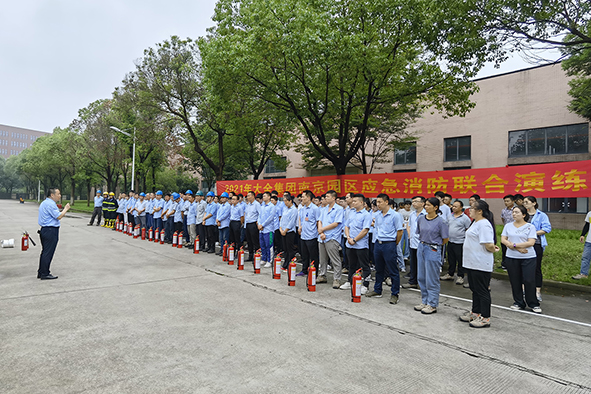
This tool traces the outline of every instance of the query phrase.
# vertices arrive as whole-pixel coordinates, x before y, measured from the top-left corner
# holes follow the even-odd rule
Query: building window
[[[448,162],[451,161],[456,161],[471,160],[471,136],[466,136],[464,137],[448,138],[444,140],[445,146],[445,157],[444,161]]]
[[[265,172],[266,174],[277,173],[281,173],[286,171],[286,165],[280,166],[276,166],[275,162],[271,159],[269,159],[266,164],[265,167]],[[283,157],[284,160],[286,160],[286,157]]]
[[[583,153],[588,153],[589,135],[588,123],[543,128],[513,131],[509,132],[509,157],[532,156]]]
[[[587,213],[589,209],[588,204],[588,198],[542,198],[542,204],[541,209],[546,212],[565,213]]]
[[[416,143],[406,149],[395,149],[394,163],[395,165],[404,164],[416,164]]]

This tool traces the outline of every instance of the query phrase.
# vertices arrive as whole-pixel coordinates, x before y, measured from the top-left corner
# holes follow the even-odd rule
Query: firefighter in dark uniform
[[[110,212],[110,223],[109,228],[114,229],[115,229],[115,223],[117,215],[118,202],[115,198],[115,196],[114,192],[110,192],[109,194],[110,206],[109,208]]]
[[[108,192],[104,191],[106,192],[103,192],[103,202],[102,206],[103,220],[103,225],[102,223],[101,227],[107,227],[108,221],[108,208],[107,210],[108,205],[109,204],[105,202],[108,200]]]

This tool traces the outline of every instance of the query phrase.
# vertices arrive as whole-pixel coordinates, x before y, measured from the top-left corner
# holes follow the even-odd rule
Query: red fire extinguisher
[[[288,270],[288,285],[291,286],[295,286],[296,274],[296,260],[295,258],[289,263]],[[280,269],[279,267],[279,276],[280,274]]]
[[[256,274],[260,274],[261,262],[261,251],[260,249],[255,252],[253,262],[254,273]]]
[[[146,230],[144,226],[142,229],[141,227],[141,240],[145,240],[146,238]]]
[[[177,244],[177,248],[182,248],[183,246],[183,232],[181,231],[178,236]]]
[[[173,234],[172,243],[172,247],[176,247],[177,246],[178,238],[178,232],[175,231]]]
[[[152,227],[150,227],[148,233],[148,241],[152,242],[151,241],[153,240],[153,231]]]
[[[119,219],[117,216],[115,224],[115,230],[118,231],[119,227]]]
[[[24,232],[21,239],[21,250],[23,251],[27,251],[29,247],[29,236],[27,232]]]
[[[275,258],[273,262],[273,279],[280,279],[281,277],[281,253],[275,257]]]
[[[235,254],[234,253],[235,249],[234,248],[234,244],[231,244],[227,249],[227,257],[228,265],[234,265]]]
[[[159,228],[157,228],[154,234],[154,242],[158,243],[160,240],[160,232]]]
[[[194,254],[199,254],[199,236],[198,234],[194,242]]]
[[[241,247],[238,252],[238,257],[237,270],[244,270],[244,252],[243,247]]]
[[[160,244],[164,244],[165,242],[165,230],[163,229],[160,233]]]
[[[128,227],[127,228],[128,232],[128,236],[132,236],[133,235],[132,232],[133,232],[132,229],[133,227],[131,223],[128,223]]]
[[[227,256],[228,249],[228,245],[226,240],[223,246],[222,253],[222,259],[224,262],[228,261],[228,254]]]
[[[140,235],[140,228],[139,224],[135,226],[134,237],[133,235],[134,239],[137,239]]]
[[[352,302],[358,303],[361,302],[361,294],[362,280],[361,269],[358,269],[352,278],[351,292],[352,298]]]
[[[307,283],[307,288],[309,292],[315,292],[316,290],[316,269],[314,265],[314,261],[312,261],[308,270]]]

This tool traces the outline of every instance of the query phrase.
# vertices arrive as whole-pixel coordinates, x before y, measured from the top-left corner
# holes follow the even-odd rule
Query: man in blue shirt
[[[319,236],[317,223],[320,218],[320,210],[312,201],[314,198],[314,194],[309,190],[305,190],[302,194],[302,204],[299,209],[298,230],[301,240],[301,245],[302,271],[296,275],[299,276],[303,276],[307,275],[310,264],[312,261],[318,266],[319,260],[318,238]]]
[[[56,203],[61,200],[61,193],[59,189],[55,188],[49,188],[47,194],[47,198],[40,204],[39,208],[38,223],[41,227],[39,233],[42,246],[37,277],[42,280],[56,279],[59,277],[51,275],[50,270],[50,265],[56,249],[59,238],[59,233],[60,221],[65,215],[70,208],[69,202],[60,213]]]
[[[216,224],[216,220],[218,208],[218,204],[214,202],[215,194],[211,191],[209,191],[206,196],[207,204],[205,215],[202,224],[206,227],[207,237],[207,253],[215,253],[215,244],[218,233]]]
[[[162,214],[164,205],[164,201],[162,198],[163,194],[161,190],[158,190],[155,195],[155,199],[153,203],[153,213],[154,225],[154,229],[163,230],[162,219]]]
[[[205,251],[206,240],[207,238],[205,225],[203,223],[206,211],[207,204],[204,200],[204,194],[201,190],[196,193],[194,205],[196,205],[196,231],[199,238],[199,250]]]
[[[270,250],[272,246],[271,241],[271,234],[274,230],[275,210],[275,206],[271,202],[271,194],[268,192],[263,192],[263,202],[257,223],[259,232],[259,241],[261,249],[261,263],[264,264],[264,268],[268,268],[272,267],[271,260]]]
[[[165,201],[162,215],[163,227],[165,231],[165,243],[172,243],[172,231],[174,224],[174,217],[170,217],[169,213],[171,210],[173,202],[172,197],[170,193],[166,193],[165,198],[164,196]]]
[[[352,196],[351,204],[354,211],[351,211],[345,225],[346,249],[347,258],[349,266],[348,281],[339,288],[344,290],[351,289],[352,279],[355,272],[360,268],[362,269],[363,284],[361,290],[361,294],[367,294],[369,283],[369,278],[371,278],[371,272],[369,264],[369,238],[368,234],[372,221],[372,216],[365,208],[365,198],[363,194],[357,193]]]
[[[402,288],[418,288],[417,267],[417,250],[419,246],[419,237],[416,232],[418,219],[423,215],[427,215],[424,209],[426,199],[422,196],[414,196],[411,200],[414,210],[410,215],[409,220],[409,226],[408,231],[409,235],[410,263],[409,282],[402,285]]]
[[[230,208],[231,210],[230,204],[228,201],[229,194],[227,192],[223,192],[220,196],[220,205],[217,211],[216,220],[216,225],[218,226],[219,234],[220,251],[217,255],[222,256],[223,254],[223,247],[225,243],[229,241]]]
[[[91,219],[87,226],[92,226],[94,223],[95,218],[98,214],[98,220],[96,226],[99,226],[101,221],[102,211],[102,204],[104,199],[101,195],[101,191],[97,189],[96,195],[94,198],[94,207]]]
[[[284,197],[284,205],[279,226],[279,231],[283,240],[283,246],[285,257],[282,267],[286,270],[290,261],[295,257],[295,238],[298,214],[297,208],[294,206],[292,197],[289,195]],[[280,242],[278,238],[276,242]]]
[[[230,231],[229,236],[229,243],[234,245],[238,248],[243,245],[240,241],[241,237],[241,229],[244,222],[244,209],[243,205],[239,203],[239,198],[237,195],[233,195],[231,199],[230,218],[230,223],[229,227]]]
[[[258,218],[261,207],[259,202],[256,201],[255,194],[252,190],[247,193],[247,201],[245,207],[245,213],[244,218],[245,222],[246,236],[248,246],[249,254],[247,261],[254,261],[254,253],[260,248],[259,237],[259,231],[257,225]]]
[[[182,206],[181,212],[183,221],[183,232],[185,239],[185,244],[189,244],[189,235],[187,219],[188,212],[191,204],[193,204],[189,200],[189,196],[193,196],[193,192],[191,190],[187,190],[183,196],[181,193],[181,202],[180,206]]]
[[[174,220],[173,231],[179,234],[183,229],[182,204],[184,204],[180,194],[176,192],[172,194],[172,198],[173,202],[169,211],[168,216],[169,220],[172,219]]]
[[[391,293],[390,304],[397,304],[399,299],[400,280],[399,271],[397,264],[397,245],[402,238],[404,228],[401,215],[389,206],[389,195],[382,193],[377,196],[376,202],[378,209],[375,216],[374,227],[374,234],[375,239],[374,250],[374,261],[376,268],[376,272],[374,290],[366,293],[366,297],[375,297],[380,298],[382,295],[382,283],[387,272],[391,280]]]
[[[187,194],[187,201],[190,203],[188,212],[186,216],[187,224],[188,231],[190,236],[189,241],[184,246],[188,248],[193,248],[195,240],[196,240],[197,232],[196,220],[197,216],[197,210],[196,212],[197,205],[194,198],[192,194]]]
[[[321,210],[321,215],[318,224],[318,228],[319,236],[318,240],[319,254],[320,259],[318,267],[318,274],[317,283],[327,283],[326,273],[329,260],[334,269],[333,284],[333,289],[338,289],[341,285],[340,281],[342,273],[341,259],[339,250],[342,233],[344,217],[344,210],[340,205],[336,204],[337,194],[334,190],[330,190],[325,194],[325,199],[327,206]]]

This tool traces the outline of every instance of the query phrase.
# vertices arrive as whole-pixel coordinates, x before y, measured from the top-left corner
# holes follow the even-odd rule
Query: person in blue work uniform
[[[216,217],[216,224],[219,230],[219,234],[220,252],[217,254],[221,256],[223,255],[223,247],[225,243],[229,241],[230,210],[231,210],[230,204],[228,201],[229,194],[227,192],[223,192],[220,196],[220,202]]]
[[[353,276],[358,269],[362,268],[363,283],[361,289],[361,294],[364,295],[368,292],[369,280],[371,277],[371,272],[369,262],[369,231],[372,221],[372,216],[365,208],[365,198],[363,194],[358,193],[352,195],[351,205],[354,210],[350,212],[349,216],[345,224],[346,248],[346,253],[349,266],[348,281],[339,288],[345,290],[351,289]]]
[[[332,266],[334,271],[333,280],[333,288],[338,289],[341,285],[340,281],[342,273],[342,268],[340,254],[340,240],[344,225],[344,209],[336,203],[337,193],[333,190],[328,190],[325,196],[326,207],[321,210],[321,215],[318,222],[318,226],[319,238],[318,237],[319,258],[317,283],[326,283],[327,279],[326,274],[329,261]]]
[[[119,221],[119,222],[123,223],[124,221],[124,214],[126,207],[126,197],[125,193],[120,193],[119,199],[117,201],[117,205],[116,214]],[[115,231],[118,228],[114,228]]]
[[[169,220],[173,218],[173,232],[177,232],[178,235],[183,229],[182,206],[184,203],[179,193],[173,193],[172,197],[173,201],[171,208],[169,211]]]
[[[376,202],[378,210],[375,215],[374,224],[374,262],[376,269],[374,289],[366,294],[367,297],[382,297],[382,283],[386,275],[390,277],[391,281],[391,291],[390,304],[397,304],[399,300],[400,279],[397,258],[398,251],[397,244],[401,241],[404,230],[402,216],[389,206],[389,195],[382,193],[377,196]]]
[[[150,228],[154,229],[153,214],[153,209],[155,200],[154,197],[154,193],[146,193],[146,199],[147,203],[146,210],[146,227],[149,231]]]
[[[215,253],[215,244],[218,237],[218,232],[216,222],[217,213],[219,206],[214,200],[215,194],[211,191],[209,191],[206,196],[206,200],[207,204],[205,215],[202,224],[205,226],[207,235],[207,253]]]
[[[257,225],[258,218],[261,207],[260,203],[256,201],[255,194],[252,190],[247,193],[245,208],[245,225],[246,237],[249,253],[248,259],[245,261],[254,261],[254,253],[260,248],[259,237],[259,231]]]
[[[320,219],[321,210],[312,202],[314,195],[310,190],[305,190],[302,194],[302,203],[299,209],[298,226],[298,230],[301,241],[301,247],[300,251],[302,262],[302,271],[296,276],[306,276],[310,265],[313,261],[318,267],[319,261],[318,236],[319,237],[317,221]]]
[[[259,240],[261,251],[261,264],[264,264],[264,268],[269,268],[272,266],[271,261],[271,234],[274,230],[275,210],[275,205],[271,203],[271,194],[268,192],[264,192],[262,199],[263,202],[257,223],[259,234]]]
[[[94,223],[95,218],[98,214],[98,218],[96,226],[99,226],[101,221],[102,211],[102,204],[104,199],[101,194],[101,190],[97,190],[96,195],[94,198],[94,207],[91,219],[87,226],[92,226]]]
[[[289,195],[284,197],[283,200],[284,205],[280,222],[279,229],[283,242],[285,257],[282,267],[285,271],[286,270],[290,261],[295,257],[295,250],[293,246],[295,242],[295,238],[298,214],[297,209],[293,203],[293,197]],[[279,242],[279,238],[275,241]]]
[[[206,228],[203,222],[204,217],[206,212],[207,204],[204,199],[204,194],[201,190],[196,193],[194,205],[196,203],[196,231],[199,238],[199,250],[205,251],[206,239],[207,239],[206,232]]]
[[[155,232],[156,229],[163,230],[162,217],[163,210],[165,201],[162,197],[163,193],[160,189],[155,193],[155,197],[153,205],[153,217],[154,223],[153,227]]]
[[[145,192],[144,194],[143,192],[139,194],[139,198],[136,202],[134,209],[134,215],[137,214],[136,218],[138,222],[136,223],[140,225],[140,229],[146,228],[146,211],[148,204],[148,203],[145,198]]]
[[[37,278],[43,280],[57,279],[59,277],[50,274],[50,267],[59,239],[59,233],[60,221],[70,209],[69,202],[60,213],[56,203],[61,200],[61,193],[59,189],[55,188],[48,188],[46,199],[40,204],[39,208],[38,223],[41,227],[39,231],[42,248],[39,263]]]
[[[183,222],[183,227],[184,243],[186,246],[189,242],[190,235],[189,237],[188,222],[188,217],[187,219],[189,209],[192,202],[189,201],[189,196],[193,197],[193,193],[191,190],[187,190],[184,195],[180,195],[182,196],[181,203],[182,207],[181,211]],[[194,201],[194,197],[193,199],[192,201]]]
[[[171,194],[166,192],[165,198],[165,202],[162,216],[164,231],[165,229],[165,243],[172,243],[172,236],[174,224],[174,212],[172,211],[172,207],[174,202]]]
[[[238,248],[242,247],[241,236],[241,229],[243,225],[244,221],[244,206],[239,202],[239,198],[237,195],[233,195],[231,199],[230,219],[229,230],[229,243],[234,245]]]
[[[188,212],[186,216],[188,232],[189,232],[189,241],[185,245],[186,248],[194,248],[194,243],[196,239],[197,233],[196,218],[197,220],[197,210],[196,212],[197,205],[194,198],[192,194],[188,194],[187,201],[190,203]]]

